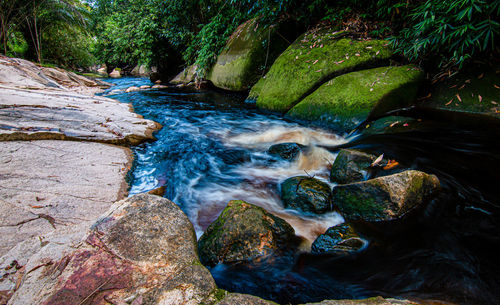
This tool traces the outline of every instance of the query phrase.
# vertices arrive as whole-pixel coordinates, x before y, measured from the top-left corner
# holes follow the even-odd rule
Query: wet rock
[[[332,166],[330,174],[330,181],[335,182],[341,184],[351,183],[360,181],[364,180],[367,175],[367,171],[371,164],[376,160],[377,156],[365,153],[357,150],[347,149],[342,149],[337,156]]]
[[[109,77],[114,78],[118,78],[122,77],[121,73],[121,69],[119,68],[115,68],[110,74],[109,72]]]
[[[299,155],[304,146],[296,143],[279,143],[281,144],[276,144],[271,146],[268,150],[267,152],[271,155],[277,156],[283,159],[291,161],[295,160]]]
[[[305,176],[298,176],[296,177],[289,178],[281,184],[281,198],[286,208],[291,208],[312,213],[321,214],[332,210],[331,191],[329,185],[317,179]]]
[[[280,218],[269,213],[262,208],[239,200],[234,200],[229,202],[227,206],[201,237],[198,243],[201,262],[205,265],[213,266],[219,263],[234,263],[244,261],[252,261],[265,258],[273,255],[282,253],[287,250],[295,238],[294,230],[287,222]]]
[[[151,87],[153,89],[165,89],[169,87],[166,85],[156,84]]]
[[[323,234],[318,237],[313,243],[311,247],[311,252],[317,254],[322,254],[326,253],[330,254],[343,255],[354,253],[358,251],[364,247],[366,242],[362,239],[359,236],[351,226],[346,223],[331,227]]]
[[[152,87],[148,85],[144,85],[140,86],[141,91],[142,90],[149,89]]]
[[[217,87],[228,90],[239,91],[247,90],[256,83],[262,74],[266,64],[270,64],[288,44],[281,38],[277,36],[276,32],[277,26],[266,26],[260,23],[256,17],[240,25],[231,36],[222,52],[217,58],[216,62],[209,73],[207,78]]]
[[[195,65],[191,65],[187,67],[170,81],[170,83],[177,85],[182,85],[182,84],[186,85],[196,80],[196,74],[197,66]]]
[[[132,86],[128,88],[124,91],[127,93],[140,91],[141,89],[139,87],[135,86]]]
[[[423,78],[423,72],[414,66],[388,66],[348,73],[334,78],[325,83],[297,104],[287,113],[288,117],[309,121],[335,127],[344,130],[351,130],[367,119],[383,115],[388,112],[410,106],[415,99],[420,83]]]
[[[20,287],[11,298],[10,304],[82,304],[86,302],[97,304],[111,303],[116,304],[186,304],[215,303],[217,288],[208,270],[201,265],[197,257],[195,233],[191,223],[178,206],[166,199],[156,196],[142,194],[131,197],[117,203],[93,225],[80,243],[65,245],[49,241],[26,263],[25,268],[31,272],[24,273]]]
[[[234,293],[230,293],[223,299],[219,302],[215,304],[218,305],[233,305],[237,304],[254,305],[271,305],[276,304],[276,303],[262,299],[258,297],[250,295]]]
[[[416,305],[421,303],[414,302],[404,299],[384,298],[379,296],[365,299],[347,300],[349,299],[343,300],[325,300],[321,302],[315,303],[308,303],[304,305]]]
[[[360,41],[342,37],[346,32],[336,32],[334,28],[324,27],[308,31],[298,38],[275,60],[268,73],[253,86],[248,98],[255,100],[259,108],[282,113],[286,113],[319,86],[337,76],[353,71],[382,66],[387,64],[392,54],[387,41],[379,40],[366,40]]]
[[[390,221],[401,218],[414,209],[422,205],[438,191],[440,185],[437,177],[426,173],[414,170],[409,170],[403,172],[387,176],[372,179],[360,182],[335,186],[332,192],[332,200],[339,209],[346,220],[351,221],[362,220],[368,222]]]

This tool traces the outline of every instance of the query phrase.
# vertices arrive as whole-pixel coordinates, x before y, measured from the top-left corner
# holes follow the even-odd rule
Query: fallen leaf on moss
[[[462,102],[462,100],[459,94],[456,94],[457,99],[461,102]]]
[[[452,103],[453,99],[453,97],[450,101],[445,104],[446,106]]]
[[[481,79],[484,77],[484,73],[482,73],[476,78]]]

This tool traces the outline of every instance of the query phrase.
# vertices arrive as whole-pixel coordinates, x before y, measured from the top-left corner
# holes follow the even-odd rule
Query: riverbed
[[[282,303],[301,303],[326,299],[361,298],[379,295],[394,297],[446,300],[463,304],[494,304],[499,298],[499,266],[493,247],[500,244],[499,215],[500,147],[497,130],[479,129],[465,129],[443,122],[430,131],[412,131],[395,134],[366,136],[311,126],[285,120],[279,116],[261,113],[241,95],[212,91],[187,92],[176,89],[150,90],[128,93],[123,90],[131,86],[151,85],[150,80],[139,78],[110,79],[115,85],[104,94],[112,98],[132,104],[136,112],[164,126],[155,135],[158,140],[134,147],[135,163],[129,175],[130,195],[145,192],[162,186],[166,188],[165,197],[179,205],[192,222],[199,237],[231,199],[240,199],[258,205],[289,222],[303,241],[298,252],[293,255],[253,265],[215,266],[211,271],[219,287],[231,291],[253,294]],[[409,168],[421,170],[439,176],[443,190],[438,198],[429,204],[419,217],[397,231],[380,234],[370,240],[369,248],[356,255],[341,258],[308,254],[312,241],[329,227],[344,222],[340,214],[333,212],[320,216],[307,215],[283,207],[279,197],[279,184],[287,178],[298,175],[314,176],[330,184],[328,167],[333,162],[340,147],[362,148],[378,155],[382,153]],[[295,142],[312,147],[293,162],[283,161],[268,154],[267,150],[271,145],[284,142]]]

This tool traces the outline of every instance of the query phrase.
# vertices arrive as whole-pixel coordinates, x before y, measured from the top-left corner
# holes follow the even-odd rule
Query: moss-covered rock
[[[336,32],[329,28],[311,30],[301,36],[278,57],[267,74],[252,88],[249,98],[257,101],[257,106],[262,109],[278,112],[285,113],[324,82],[334,77],[348,72],[387,64],[391,54],[387,41],[379,40],[364,40],[360,41],[342,37],[345,32]]]
[[[367,175],[367,171],[370,165],[376,160],[376,156],[359,151],[350,149],[342,149],[337,156],[332,166],[330,174],[330,180],[337,183],[342,184],[357,182],[362,181]]]
[[[296,159],[300,154],[301,151],[305,146],[295,143],[280,143],[278,144],[272,145],[268,150],[267,152],[271,155],[278,157],[282,159],[291,161]]]
[[[480,115],[491,118],[500,119],[500,63],[495,65],[475,65],[472,67],[465,67],[461,72],[454,76],[445,80],[437,82],[432,86],[430,98],[422,101],[420,105],[422,107],[461,114],[465,116],[470,115]]]
[[[203,264],[211,266],[221,263],[233,263],[243,261],[250,261],[282,253],[292,244],[295,238],[294,229],[284,220],[267,212],[263,208],[238,200],[234,200],[229,202],[227,206],[218,217],[207,229],[198,242],[200,259]]]
[[[305,98],[288,112],[286,116],[329,125],[348,130],[353,128],[368,118],[381,115],[389,111],[405,107],[411,104],[415,99],[420,81],[423,77],[423,72],[412,66],[389,66],[354,72],[339,76],[325,83],[314,92]]]
[[[312,213],[321,214],[332,210],[331,195],[331,190],[329,185],[317,179],[305,176],[297,176],[286,179],[281,185],[281,198],[286,208],[290,208]]]
[[[170,83],[175,84],[187,84],[195,81],[196,75],[197,66],[195,65],[190,65],[177,75],[171,80],[170,79]]]
[[[354,253],[360,250],[365,246],[366,242],[362,239],[360,237],[350,225],[345,223],[328,228],[326,232],[318,237],[313,243],[311,247],[311,253],[320,254],[326,253],[330,254],[343,255]]]
[[[207,78],[217,87],[234,91],[243,91],[248,89],[255,84],[264,71],[266,65],[270,66],[274,60],[288,45],[284,40],[276,35],[277,25],[265,26],[259,23],[258,19],[254,18],[239,26],[231,36],[228,42],[209,73]]]
[[[339,209],[346,220],[351,221],[363,220],[369,222],[388,221],[397,219],[402,217],[412,210],[423,204],[438,190],[440,185],[437,177],[420,171],[413,170],[409,170],[400,173],[350,184],[340,185],[334,188],[332,192],[332,200]]]

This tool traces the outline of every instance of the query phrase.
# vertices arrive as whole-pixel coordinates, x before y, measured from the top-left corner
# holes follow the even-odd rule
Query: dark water
[[[305,241],[298,254],[262,262],[257,265],[219,266],[210,269],[219,287],[231,291],[254,294],[285,304],[345,298],[362,298],[379,295],[390,297],[445,300],[462,304],[500,304],[500,279],[497,247],[500,243],[500,131],[493,128],[466,130],[444,124],[431,131],[365,137],[357,136],[345,138],[342,134],[285,121],[279,117],[260,113],[251,106],[244,103],[244,97],[213,92],[186,93],[172,89],[124,93],[123,89],[133,85],[149,84],[147,80],[134,78],[110,80],[116,84],[110,97],[133,104],[136,112],[163,125],[163,129],[156,134],[158,141],[143,144],[134,148],[136,158],[135,167],[131,175],[131,194],[144,192],[160,186],[166,186],[166,197],[177,203],[192,221],[199,237],[231,199],[241,199],[259,205],[288,221]],[[357,255],[341,258],[307,254],[310,242],[330,226],[343,222],[342,217],[335,212],[319,217],[308,216],[283,208],[276,191],[279,183],[291,176],[307,173],[325,181],[328,177],[327,165],[333,161],[340,146],[362,148],[397,160],[406,167],[436,174],[440,179],[443,189],[440,195],[413,219],[395,229],[374,231],[369,247]],[[266,154],[268,146],[281,142],[294,142],[327,148],[316,147],[293,163],[281,162]]]

